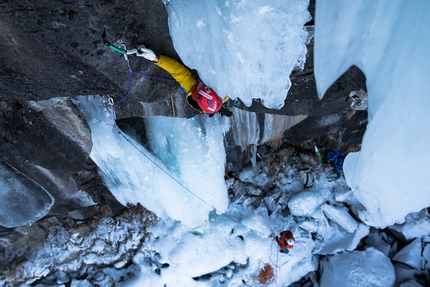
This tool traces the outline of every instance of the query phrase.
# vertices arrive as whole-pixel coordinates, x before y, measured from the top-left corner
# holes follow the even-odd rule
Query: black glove
[[[228,110],[223,107],[218,111],[222,116],[224,116],[229,117],[233,115],[233,113],[232,112]]]

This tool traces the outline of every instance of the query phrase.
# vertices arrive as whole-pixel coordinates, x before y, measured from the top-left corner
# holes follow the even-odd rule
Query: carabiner
[[[108,96],[108,101],[109,105],[113,106],[114,105],[114,101],[112,97]]]
[[[125,59],[127,63],[127,65],[129,69],[131,68],[130,65],[127,53],[127,49],[125,44],[124,43],[120,43],[119,47],[120,47],[126,52],[123,54]]]

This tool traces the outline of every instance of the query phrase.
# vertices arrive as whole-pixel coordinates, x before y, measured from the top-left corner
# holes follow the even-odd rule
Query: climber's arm
[[[162,68],[171,74],[174,79],[185,89],[186,93],[189,93],[191,89],[195,84],[197,79],[195,75],[187,68],[175,60],[169,57],[162,55],[157,55],[153,62],[158,66]]]

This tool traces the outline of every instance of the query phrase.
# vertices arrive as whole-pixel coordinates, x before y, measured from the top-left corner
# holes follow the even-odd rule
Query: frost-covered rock
[[[394,269],[389,258],[379,251],[373,248],[370,248],[363,251],[344,252],[333,256],[328,260],[321,262],[321,275],[320,286],[354,287],[359,286],[386,287],[394,286],[395,280],[395,276]]]
[[[417,274],[417,270],[406,265],[395,263],[393,264],[396,275],[396,286],[400,286],[401,283],[411,280],[411,278],[415,278],[416,274]]]
[[[417,213],[411,213],[406,216],[406,221],[402,224],[394,224],[391,228],[402,233],[406,240],[410,240],[424,236],[430,234],[430,217],[429,213],[427,209],[423,209],[423,210]]]
[[[331,223],[327,218],[321,210],[312,214],[318,224],[318,229],[316,233],[316,236],[314,253],[319,254],[332,254],[346,250],[350,251],[355,249],[360,241],[363,237],[367,236],[369,231],[369,227],[363,224],[359,224],[356,230],[352,233],[347,232],[337,224]]]
[[[318,191],[312,190],[314,191],[305,191],[295,195],[291,197],[290,201],[288,202],[288,206],[292,215],[297,216],[308,216],[318,208],[318,207],[324,203],[325,199]]]
[[[404,282],[399,285],[399,287],[422,287],[424,286],[420,284],[413,280],[409,280],[405,282]]]
[[[85,280],[74,280],[72,281],[70,286],[73,287],[92,287],[94,286],[90,281],[83,279]]]
[[[397,242],[393,237],[382,231],[372,230],[368,235],[365,241],[365,242],[368,247],[372,247],[380,251],[386,255],[386,256],[391,258],[397,250]]]
[[[348,210],[344,207],[336,207],[331,205],[325,204],[321,206],[321,208],[324,213],[328,218],[336,223],[344,229],[349,233],[353,233],[357,228],[358,227],[358,223],[352,217],[348,212]]]
[[[392,259],[393,261],[402,263],[418,270],[420,270],[421,266],[422,243],[421,239],[416,239],[402,249],[397,253],[396,253]]]
[[[81,224],[71,230],[66,229],[61,222],[50,220],[51,224],[46,224],[47,233],[45,243],[34,247],[34,238],[26,239],[26,237],[19,240],[27,240],[28,245],[24,252],[26,252],[25,260],[15,263],[15,268],[8,271],[2,271],[2,277],[0,277],[0,286],[20,286],[24,284],[45,284],[52,287],[56,284],[69,284],[73,286],[87,286],[77,279],[87,278],[89,283],[96,281],[99,286],[112,286],[108,282],[119,282],[121,277],[125,277],[134,272],[133,267],[128,264],[136,250],[142,245],[146,235],[146,227],[154,223],[155,218],[151,213],[140,207],[128,208],[117,219],[108,218],[94,219],[89,225]],[[109,266],[117,267],[110,269]]]
[[[50,194],[43,188],[25,176],[16,172],[16,170],[5,164],[0,164],[0,225],[4,227],[11,228],[27,224],[30,224],[46,215],[55,201],[51,194]]]

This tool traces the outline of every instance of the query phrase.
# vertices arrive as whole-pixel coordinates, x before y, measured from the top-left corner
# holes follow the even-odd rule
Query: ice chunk
[[[352,65],[356,65],[365,73],[367,81],[369,121],[360,152],[356,154],[349,154],[344,163],[344,174],[357,199],[366,207],[367,212],[360,212],[359,216],[366,224],[381,227],[403,222],[406,215],[411,212],[416,212],[430,205],[430,195],[427,188],[430,184],[428,173],[430,133],[422,133],[428,130],[430,98],[425,96],[430,89],[430,48],[430,38],[422,36],[427,34],[430,23],[430,2],[423,0],[414,2],[381,0],[377,1],[316,1],[315,48],[315,74],[319,96],[322,97],[331,84]]]
[[[399,287],[423,287],[422,285],[411,279],[407,281],[400,284]]]
[[[312,233],[314,233],[318,231],[318,224],[314,221],[306,221],[299,223],[299,226],[303,229],[308,231]]]
[[[38,220],[47,214],[54,203],[54,198],[44,189],[17,171],[6,165],[0,163],[0,225],[9,228],[11,228],[32,223]]]
[[[146,149],[138,143],[124,134],[115,130],[113,108],[107,104],[107,100],[100,97],[77,97],[76,103],[85,116],[91,127],[93,146],[90,156],[98,166],[105,183],[118,201],[125,205],[129,203],[134,204],[141,204],[161,217],[167,216],[180,221],[190,228],[205,224],[208,219],[208,213],[215,209],[221,213],[225,211],[228,205],[227,193],[224,176],[225,153],[223,143],[223,134],[228,126],[227,122],[219,117],[190,119],[154,117],[147,121],[146,128],[149,135],[151,150]]]
[[[352,218],[348,211],[345,207],[336,207],[331,205],[325,204],[321,206],[322,210],[327,217],[336,223],[344,229],[349,233],[352,233],[357,229],[358,225],[356,221]]]
[[[247,166],[241,171],[239,175],[239,179],[243,182],[248,183],[255,184],[256,186],[263,187],[269,183],[270,181],[266,173],[264,173],[256,174],[250,166]]]
[[[389,258],[379,251],[373,248],[369,248],[364,251],[343,252],[330,257],[330,259],[326,261],[321,261],[322,274],[321,275],[320,286],[340,286],[347,287],[366,286],[381,287],[394,286],[395,280],[395,272]]]
[[[421,270],[421,262],[422,244],[421,239],[417,238],[398,252],[399,253],[396,253],[392,259],[394,261],[403,263],[417,270]]]
[[[307,216],[314,212],[318,207],[324,203],[325,199],[319,192],[315,191],[305,191],[292,196],[288,203],[288,206],[292,215],[297,216]]]
[[[430,246],[427,240],[427,243],[423,249],[422,253],[422,257],[426,259],[422,261],[422,269],[427,270],[429,270],[430,268],[430,260],[427,259],[430,258]]]
[[[391,228],[396,230],[402,233],[406,240],[410,240],[424,236],[430,234],[430,216],[426,208],[418,213],[413,213],[409,214],[406,218],[406,222],[402,224],[397,224],[392,226]]]
[[[94,285],[91,282],[85,279],[83,280],[79,280],[75,279],[71,282],[70,286],[73,287],[91,287]]]
[[[170,0],[167,5],[170,32],[176,50],[185,64],[190,67],[196,69],[204,82],[215,89],[222,98],[228,95],[234,98],[239,97],[246,105],[250,105],[253,99],[260,99],[265,106],[273,108],[278,108],[282,107],[291,83],[289,77],[292,70],[296,67],[303,68],[307,51],[306,47],[307,33],[303,25],[311,19],[307,9],[309,0],[301,0],[243,1],[239,0],[228,1]]]
[[[399,283],[404,282],[410,280],[410,279],[415,277],[417,273],[417,270],[408,266],[401,264],[394,263],[393,265],[395,270],[396,276],[396,286],[401,286],[401,284]]]
[[[312,216],[318,224],[318,229],[316,235],[315,246],[314,253],[319,254],[331,254],[342,251],[346,250],[350,251],[355,249],[362,238],[368,235],[369,231],[369,227],[363,224],[359,224],[356,229],[352,234],[347,232],[337,224],[331,224],[327,219],[323,212],[320,210],[313,213]]]
[[[397,241],[393,238],[392,238],[384,232],[383,231],[373,230],[373,231],[369,233],[368,237],[366,239],[366,243],[368,247],[372,247],[380,251],[386,255],[386,256],[391,258],[393,254],[393,252],[396,252],[397,246]]]

